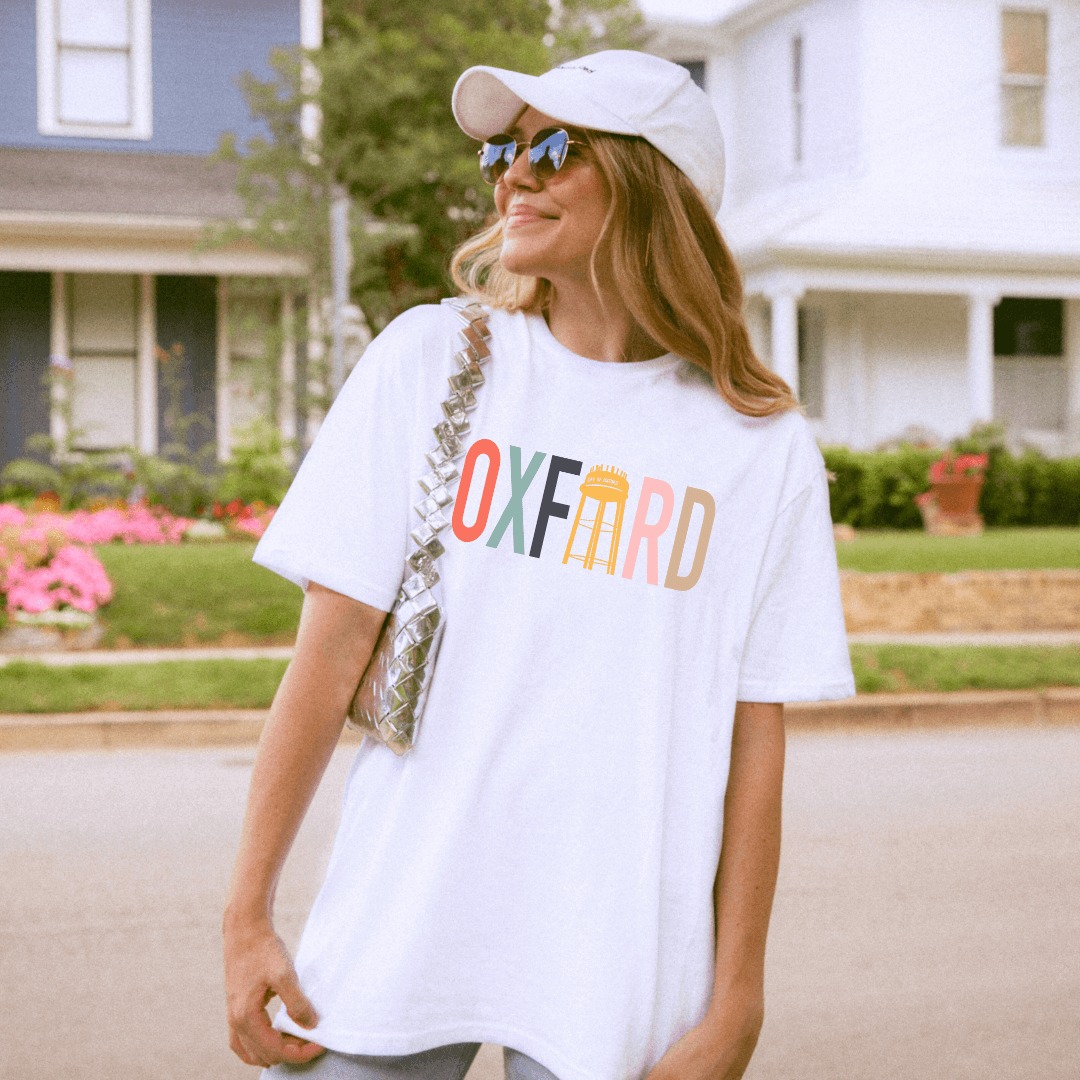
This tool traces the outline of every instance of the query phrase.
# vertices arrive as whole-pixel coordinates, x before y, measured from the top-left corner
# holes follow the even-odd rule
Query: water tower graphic
[[[588,471],[584,484],[580,484],[581,498],[563,561],[564,565],[571,559],[581,561],[584,569],[591,569],[597,565],[605,567],[608,574],[614,574],[619,545],[621,528],[629,486],[626,472],[613,467],[595,466]]]

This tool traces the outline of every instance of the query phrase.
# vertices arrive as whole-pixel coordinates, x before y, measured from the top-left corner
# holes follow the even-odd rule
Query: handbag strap
[[[425,455],[431,469],[417,481],[425,495],[414,507],[422,523],[409,534],[417,548],[407,558],[407,575],[402,584],[400,601],[410,600],[440,580],[435,561],[446,551],[437,535],[450,524],[455,495],[449,486],[461,476],[456,463],[464,452],[462,437],[470,431],[468,415],[476,406],[475,392],[484,382],[482,367],[491,355],[487,343],[491,335],[487,325],[488,314],[480,304],[454,299],[442,301],[452,309],[463,325],[454,335],[456,371],[448,379],[451,392],[440,404],[444,419],[433,428],[437,441],[435,447]]]

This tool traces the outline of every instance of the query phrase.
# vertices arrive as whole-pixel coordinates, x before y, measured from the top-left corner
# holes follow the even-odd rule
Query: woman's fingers
[[[271,1025],[265,1009],[260,1008],[256,1013],[247,1017],[245,1023],[237,1026],[236,1034],[244,1054],[233,1048],[243,1060],[250,1064],[268,1066],[281,1062],[300,1064],[312,1060],[325,1050],[322,1046],[275,1030]]]
[[[302,991],[293,966],[286,956],[286,967],[272,984],[272,988],[284,1005],[291,1019],[302,1027],[313,1028],[318,1024],[318,1017],[313,1007]]]

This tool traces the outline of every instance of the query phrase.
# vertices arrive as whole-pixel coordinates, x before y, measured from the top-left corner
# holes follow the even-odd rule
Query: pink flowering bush
[[[17,556],[8,567],[3,585],[8,613],[22,611],[33,614],[70,607],[90,614],[112,599],[113,589],[104,567],[91,550],[68,543],[57,551],[46,565],[28,568],[22,558]]]
[[[22,515],[22,521],[6,507],[0,507],[0,590],[7,613],[11,615],[21,612],[36,614],[68,608],[90,613],[113,598],[113,588],[104,568],[92,551],[73,543],[49,521],[44,522]]]
[[[140,505],[119,507],[111,506],[94,510],[79,510],[63,513],[52,510],[42,510],[31,515],[10,504],[0,504],[0,530],[7,525],[28,526],[34,534],[58,533],[73,543],[91,545],[121,541],[125,543],[179,544],[194,519],[178,517],[159,507]]]

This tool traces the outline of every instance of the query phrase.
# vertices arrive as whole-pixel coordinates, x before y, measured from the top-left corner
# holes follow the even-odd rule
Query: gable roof
[[[235,193],[236,167],[230,163],[216,162],[202,156],[50,149],[24,149],[0,148],[0,213],[12,211],[75,214],[112,214],[208,219],[242,216],[244,205]]]

